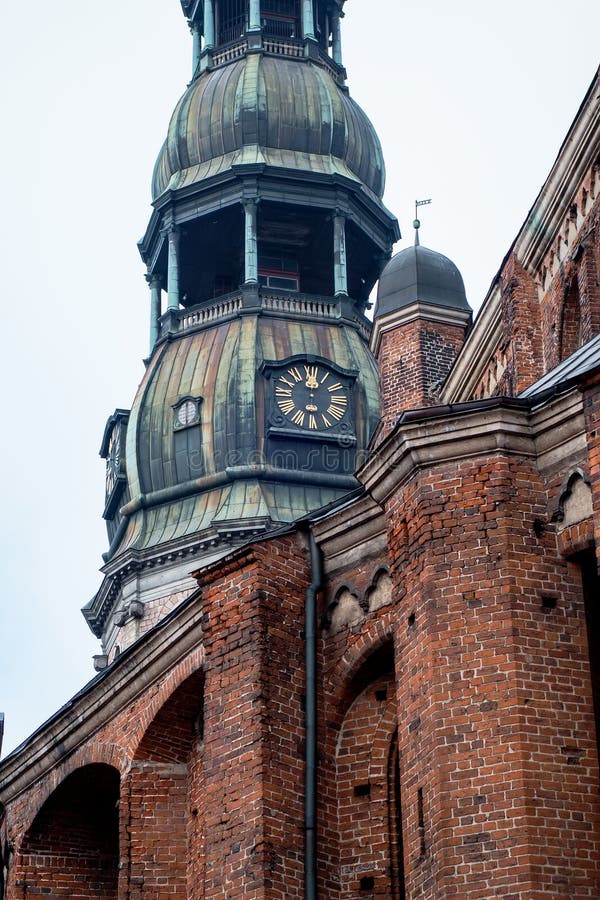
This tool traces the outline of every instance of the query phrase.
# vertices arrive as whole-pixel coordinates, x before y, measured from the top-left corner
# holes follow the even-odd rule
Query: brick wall
[[[92,765],[70,775],[39,811],[22,846],[17,876],[13,881],[14,888],[7,896],[18,898],[76,898],[80,900],[114,900],[117,896],[118,848],[118,823],[116,806],[119,795],[119,777],[117,771],[107,766]]]
[[[303,893],[304,675],[302,634],[306,585],[310,582],[306,551],[299,537],[290,536],[256,545],[251,553],[201,573],[205,611],[204,636],[207,658],[205,695],[204,800],[206,811],[206,897],[301,898]]]
[[[465,330],[462,326],[448,325],[420,320],[416,320],[383,333],[377,357],[380,379],[383,427],[382,437],[388,433],[404,410],[426,407],[435,403],[440,389],[456,358],[464,340]]]
[[[399,627],[395,636],[399,739],[401,761],[406,881],[409,896],[476,898],[568,895],[593,898],[599,895],[598,856],[600,845],[599,773],[583,599],[578,571],[558,556],[553,532],[536,533],[534,522],[545,516],[547,497],[531,461],[498,455],[494,458],[465,461],[417,476],[391,500],[388,510],[392,579],[399,596],[403,596],[407,627]],[[425,854],[418,828],[420,812],[424,820]]]

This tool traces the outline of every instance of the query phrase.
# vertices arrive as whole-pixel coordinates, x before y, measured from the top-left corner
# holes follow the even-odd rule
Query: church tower
[[[371,326],[364,314],[370,293],[399,233],[397,223],[382,203],[385,173],[380,143],[371,123],[349,94],[342,59],[340,24],[344,0],[186,0],[181,4],[193,36],[192,80],[175,108],[152,178],[153,211],[139,247],[150,291],[150,344],[146,371],[131,410],[117,409],[107,422],[100,452],[107,465],[105,515],[110,543],[100,590],[83,611],[104,649],[95,662],[100,669],[173,608],[195,585],[188,572],[215,560],[248,538],[265,534],[335,500],[357,486],[354,473],[380,420],[377,368],[368,345]]]

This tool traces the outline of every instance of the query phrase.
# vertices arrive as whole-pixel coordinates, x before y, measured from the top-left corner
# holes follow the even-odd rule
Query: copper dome
[[[152,192],[154,200],[168,189],[177,190],[225,173],[240,165],[261,165],[286,171],[288,175],[296,171],[348,177],[363,184],[379,198],[383,195],[385,171],[381,147],[373,126],[358,105],[339,87],[326,69],[305,59],[290,59],[259,54],[249,54],[236,61],[204,73],[192,83],[177,105],[171,119],[167,138],[160,152],[153,175]]]

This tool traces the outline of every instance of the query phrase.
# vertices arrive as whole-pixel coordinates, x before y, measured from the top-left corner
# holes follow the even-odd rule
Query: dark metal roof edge
[[[439,405],[404,411],[397,421],[394,431],[401,425],[433,418],[438,418],[449,415],[462,415],[500,407],[524,410],[528,409],[531,405],[526,399],[500,395],[481,399]]]

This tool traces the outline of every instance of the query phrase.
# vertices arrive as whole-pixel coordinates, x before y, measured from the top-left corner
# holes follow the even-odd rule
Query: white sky
[[[107,543],[102,519],[104,466],[97,453],[107,416],[117,407],[129,408],[143,371],[141,360],[147,352],[149,295],[136,245],[149,217],[149,186],[153,164],[166,132],[169,116],[191,73],[191,42],[178,0],[109,0],[87,5],[77,0],[32,0],[28,4],[4,3],[0,12],[0,97],[3,127],[0,161],[3,176],[0,228],[4,345],[0,360],[3,391],[0,643],[0,710],[6,713],[4,756],[94,676],[90,657],[100,649],[78,610],[100,586],[99,564]],[[350,90],[377,127],[387,163],[386,205],[398,216],[405,242],[411,242],[414,198],[434,198],[421,212],[421,242],[450,256],[462,270],[471,304],[477,308],[542,183],[597,67],[600,10],[597,0],[455,0],[369,0],[347,0],[343,35]]]

